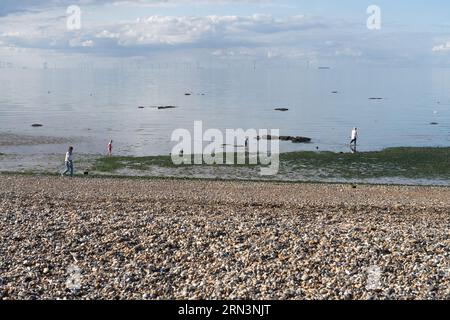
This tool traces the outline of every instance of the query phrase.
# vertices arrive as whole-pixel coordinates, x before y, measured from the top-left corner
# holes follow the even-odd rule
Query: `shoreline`
[[[338,184],[286,184],[282,183],[190,180],[94,179],[0,175],[0,248],[3,258],[0,262],[0,299],[179,299],[430,299],[446,299],[450,293],[449,233],[450,229],[450,188],[406,186],[353,186]],[[368,269],[379,268],[379,288],[368,288]],[[67,281],[75,265],[80,274],[80,287],[68,288]]]
[[[271,184],[300,185],[338,185],[356,187],[360,186],[367,187],[384,187],[402,187],[435,188],[450,189],[450,184],[421,184],[381,183],[359,181],[339,181],[333,182],[308,180],[302,181],[277,180],[249,179],[217,178],[187,177],[165,176],[137,176],[129,175],[107,174],[91,174],[87,175],[79,174],[75,174],[74,177],[64,177],[64,179],[99,180],[117,180],[146,181],[165,181],[208,182],[241,183],[251,183],[262,184],[267,183]],[[0,177],[12,177],[47,178],[60,178],[60,174],[49,172],[32,172],[28,171],[24,172],[16,171],[9,171],[1,172],[0,170]]]
[[[284,153],[280,154],[279,170],[275,176],[261,176],[260,172],[263,166],[246,164],[240,165],[174,165],[170,156],[146,156],[142,157],[90,155],[78,154],[75,158],[75,170],[80,176],[86,171],[91,176],[133,177],[150,178],[188,178],[214,180],[292,182],[307,182],[388,185],[431,185],[450,186],[450,148],[409,148],[390,148],[380,151],[353,153],[337,153],[322,151],[318,152],[306,151]],[[0,154],[0,172],[38,174],[50,175],[55,174],[63,168],[63,162],[60,156],[55,154],[47,155],[43,154],[38,156]],[[188,159],[193,156],[185,155]]]

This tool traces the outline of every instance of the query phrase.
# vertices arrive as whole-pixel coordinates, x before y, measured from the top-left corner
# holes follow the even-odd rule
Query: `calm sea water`
[[[450,146],[450,69],[346,69],[287,68],[253,69],[226,68],[216,69],[176,68],[143,68],[99,70],[26,70],[0,69],[0,133],[63,137],[72,138],[79,153],[104,153],[109,139],[115,139],[115,152],[126,155],[163,155],[169,153],[173,145],[170,141],[172,130],[179,128],[193,129],[194,120],[202,120],[205,128],[233,128],[280,129],[282,135],[299,135],[313,138],[313,144],[299,145],[286,142],[281,144],[281,151],[315,150],[317,146],[322,150],[347,151],[351,128],[357,126],[360,131],[360,150],[375,150],[396,146]],[[51,146],[1,147],[0,152],[33,153],[65,153],[60,144]],[[172,110],[137,109],[142,106],[174,105],[180,107]],[[275,112],[276,107],[290,108],[289,112]],[[32,123],[43,123],[43,128],[31,128]],[[368,100],[379,96],[384,100]],[[192,92],[192,96],[185,96],[185,92]],[[429,125],[434,121],[439,125]]]

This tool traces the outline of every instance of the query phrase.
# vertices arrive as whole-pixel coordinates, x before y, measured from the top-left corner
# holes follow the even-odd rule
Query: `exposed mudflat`
[[[9,134],[11,133],[0,133],[0,147],[11,146],[29,146],[38,145],[55,144],[59,144],[68,143],[71,141],[65,138],[59,137],[40,136]]]

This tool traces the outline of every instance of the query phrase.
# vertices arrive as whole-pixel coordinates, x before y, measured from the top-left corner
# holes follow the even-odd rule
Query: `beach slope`
[[[57,298],[80,299],[185,299],[190,298],[213,299],[388,299],[450,298],[450,188],[424,187],[336,185],[129,179],[36,177],[0,175],[0,299],[52,299]]]

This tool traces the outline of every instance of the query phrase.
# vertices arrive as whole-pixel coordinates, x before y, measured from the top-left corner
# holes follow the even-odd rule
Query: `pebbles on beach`
[[[355,189],[348,185],[284,184],[236,182],[180,181],[121,179],[72,179],[41,177],[0,176],[0,299],[187,299],[390,299],[450,298],[450,192],[449,188],[361,186]]]

